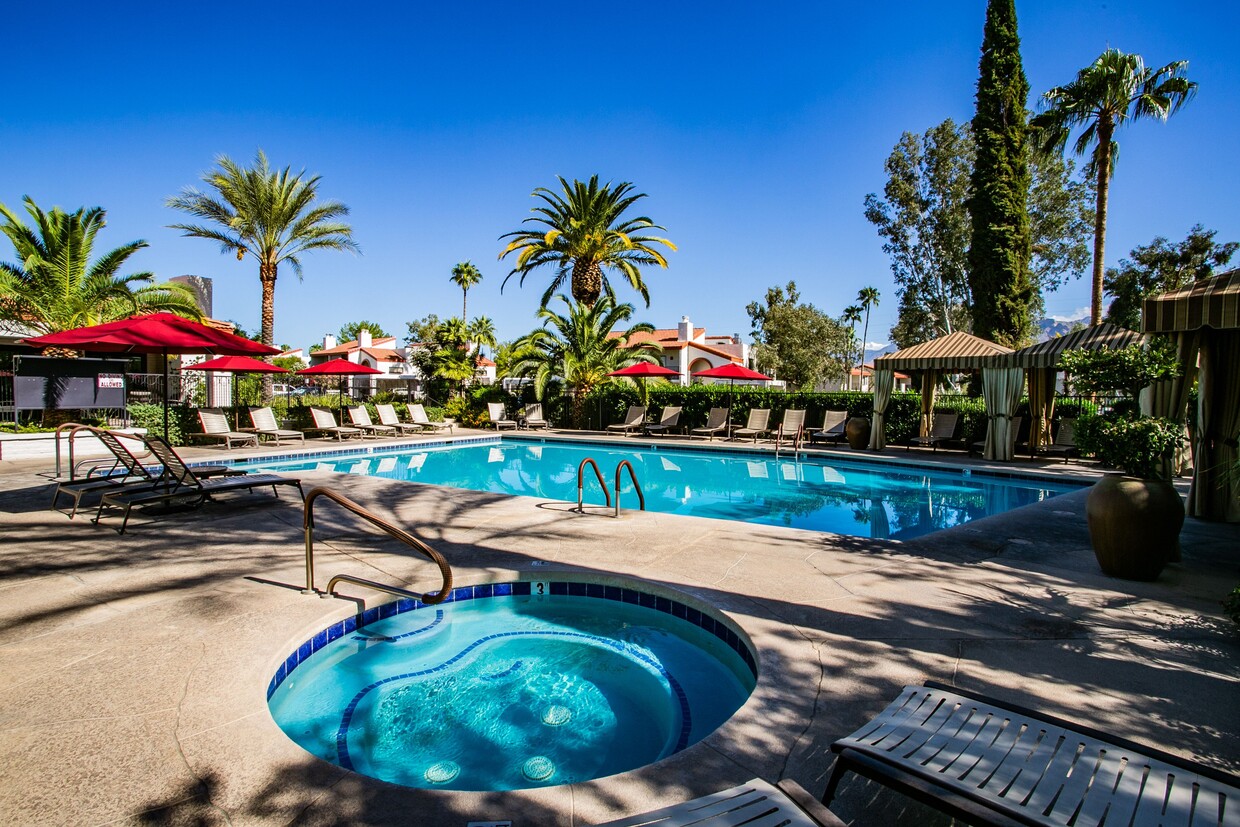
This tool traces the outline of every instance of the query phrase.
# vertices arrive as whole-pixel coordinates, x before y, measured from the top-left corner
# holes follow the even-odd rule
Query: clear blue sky
[[[470,315],[489,314],[503,340],[528,332],[545,282],[539,276],[498,289],[511,264],[497,261],[501,236],[528,216],[534,187],[555,185],[555,176],[631,181],[650,197],[639,203],[679,247],[667,269],[649,272],[650,309],[622,285],[619,295],[638,304],[637,319],[671,328],[684,313],[713,333],[750,333],[744,306],[773,285],[796,279],[804,299],[835,315],[867,284],[883,293],[868,339],[885,342],[897,300],[878,236],[862,215],[862,198],[884,186],[883,161],[903,130],[921,132],[945,118],[971,119],[985,1],[888,2],[671,3],[649,6],[567,3],[262,4],[16,3],[5,11],[10,89],[0,115],[0,201],[16,209],[25,194],[44,207],[104,206],[110,219],[100,249],[143,238],[152,245],[131,259],[134,270],[213,277],[216,316],[257,329],[260,297],[256,267],[165,227],[184,217],[163,207],[165,198],[198,181],[219,153],[247,163],[261,146],[274,162],[322,175],[321,194],[348,204],[362,256],[329,252],[306,255],[304,282],[283,268],[276,293],[276,342],[307,346],[345,322],[371,318],[402,338],[410,319],[460,314],[460,291],[447,280],[454,263],[471,258],[485,278],[470,294]],[[1108,46],[1142,54],[1150,65],[1185,58],[1200,89],[1197,99],[1166,124],[1141,122],[1118,133],[1122,153],[1113,186],[1107,264],[1158,235],[1180,240],[1196,221],[1219,231],[1219,240],[1240,240],[1238,143],[1240,72],[1234,40],[1240,14],[1233,2],[1022,0],[1018,4],[1024,64],[1034,96],[1071,78]],[[1070,318],[1089,301],[1084,279],[1046,297],[1050,314]]]

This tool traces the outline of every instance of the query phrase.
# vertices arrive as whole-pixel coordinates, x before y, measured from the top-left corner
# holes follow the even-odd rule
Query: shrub
[[[185,445],[189,434],[200,431],[195,409],[182,405],[169,405],[169,421],[167,438],[170,444],[176,446]],[[127,409],[133,427],[145,428],[150,434],[164,436],[163,421],[163,405],[142,403],[129,405]]]

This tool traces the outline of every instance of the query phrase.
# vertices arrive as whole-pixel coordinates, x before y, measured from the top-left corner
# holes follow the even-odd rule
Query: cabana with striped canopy
[[[1240,438],[1240,270],[1231,270],[1182,288],[1143,300],[1142,332],[1168,335],[1175,343],[1181,361],[1182,377],[1151,389],[1144,406],[1149,413],[1178,420],[1183,417],[1194,373],[1198,380],[1197,424],[1193,442],[1194,473],[1187,508],[1189,516],[1240,523],[1240,487],[1235,479],[1240,455],[1237,443]]]
[[[871,430],[870,450],[880,450],[885,447],[885,413],[894,383],[894,371],[920,371],[922,376],[920,436],[929,435],[933,416],[935,389],[940,374],[970,371],[987,366],[993,358],[1012,353],[1011,349],[962,331],[957,331],[936,339],[906,348],[875,359],[873,422]]]

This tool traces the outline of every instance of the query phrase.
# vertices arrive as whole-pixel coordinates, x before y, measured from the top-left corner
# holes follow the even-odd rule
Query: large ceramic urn
[[[1170,483],[1159,479],[1145,479],[1117,474],[1108,474],[1095,484],[1087,497],[1086,510],[1091,541],[1099,564],[1106,574],[1126,579],[1149,581],[1157,578],[1168,561],[1173,560],[1178,548],[1178,538],[1184,519],[1184,505],[1179,495]]]
[[[862,450],[868,447],[870,436],[870,421],[863,417],[853,417],[848,420],[845,426],[845,436],[850,447],[855,450]]]

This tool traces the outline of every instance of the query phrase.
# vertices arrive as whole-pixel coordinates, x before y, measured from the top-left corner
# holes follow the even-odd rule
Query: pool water
[[[366,775],[406,786],[460,790],[506,790],[571,783],[627,771],[678,752],[716,729],[742,705],[755,685],[754,660],[746,645],[726,625],[675,601],[616,587],[589,586],[595,596],[552,594],[546,583],[504,584],[517,593],[424,606],[347,631],[338,627],[339,636],[279,672],[268,697],[274,719],[293,740],[315,755]],[[574,591],[585,592],[586,584],[572,584]]]
[[[659,447],[614,448],[608,445],[497,439],[489,443],[376,451],[368,455],[259,464],[260,469],[278,471],[329,470],[512,495],[576,502],[577,467],[585,457],[594,457],[610,487],[621,460],[632,462],[650,511],[777,525],[874,538],[907,539],[1020,507],[1080,488],[1079,484],[891,466],[831,458],[775,458],[767,454],[681,450]],[[604,498],[596,477],[586,468],[585,502],[602,506]],[[636,508],[637,500],[626,472],[621,483],[623,508]]]

